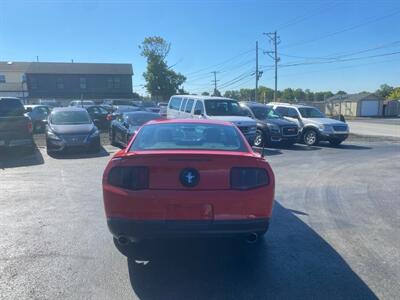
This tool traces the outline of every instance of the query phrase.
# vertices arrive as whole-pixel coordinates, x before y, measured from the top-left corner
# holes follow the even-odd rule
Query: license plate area
[[[167,221],[168,220],[203,221],[212,221],[214,216],[213,212],[213,208],[211,204],[172,204],[168,206],[166,216]]]

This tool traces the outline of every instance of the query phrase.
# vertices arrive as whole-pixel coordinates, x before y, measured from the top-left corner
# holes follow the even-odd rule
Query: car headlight
[[[322,132],[325,128],[325,125],[321,124],[319,124],[318,127]]]
[[[271,132],[280,132],[280,129],[278,125],[274,124],[268,124],[268,128],[269,128]]]
[[[57,140],[61,140],[61,138],[55,134],[55,133],[49,130],[47,132],[47,137],[50,139]]]

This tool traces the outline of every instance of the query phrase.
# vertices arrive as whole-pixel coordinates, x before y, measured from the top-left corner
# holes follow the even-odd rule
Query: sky
[[[255,43],[259,43],[259,68],[263,72],[258,85],[274,88],[273,59],[264,53],[273,50],[273,45],[265,33],[277,31],[280,42],[277,47],[280,60],[278,66],[278,89],[291,88],[309,89],[313,91],[334,91],[343,90],[349,93],[364,91],[375,91],[383,82],[396,87],[400,85],[400,1],[371,0],[343,1],[318,0],[298,1],[294,0],[256,1],[251,0],[155,1],[124,1],[120,0],[82,1],[36,1],[0,0],[0,61],[35,61],[37,55],[40,61],[73,62],[131,63],[134,69],[133,90],[145,96],[143,73],[146,69],[146,60],[140,54],[139,46],[146,36],[161,36],[172,44],[167,60],[168,65],[188,78],[183,87],[191,93],[211,92],[213,88],[213,71],[217,71],[218,89],[222,91],[255,87]]]

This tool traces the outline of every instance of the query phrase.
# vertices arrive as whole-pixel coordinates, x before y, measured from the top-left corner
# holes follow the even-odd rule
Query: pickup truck
[[[24,107],[20,100],[21,99],[10,97],[0,97],[0,149],[5,148],[24,148],[30,152],[34,152],[35,146],[33,139],[33,131],[32,122],[29,117],[24,115],[25,111]]]

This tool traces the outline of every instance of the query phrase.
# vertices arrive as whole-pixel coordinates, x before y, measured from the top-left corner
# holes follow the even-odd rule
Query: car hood
[[[94,128],[94,124],[89,124],[69,125],[57,125],[51,124],[50,126],[52,130],[53,131],[58,134],[89,134]]]
[[[318,124],[329,125],[345,125],[347,124],[341,121],[329,118],[303,118],[303,121],[305,121],[308,123]]]
[[[269,119],[259,120],[259,122],[266,124],[274,124],[280,126],[288,126],[292,125],[296,126],[298,125],[293,122],[289,121],[282,118],[272,119],[273,118]]]
[[[208,116],[208,119],[224,121],[233,123],[238,126],[240,125],[242,126],[246,125],[250,126],[252,125],[256,125],[256,122],[252,119],[248,117],[242,116]]]

